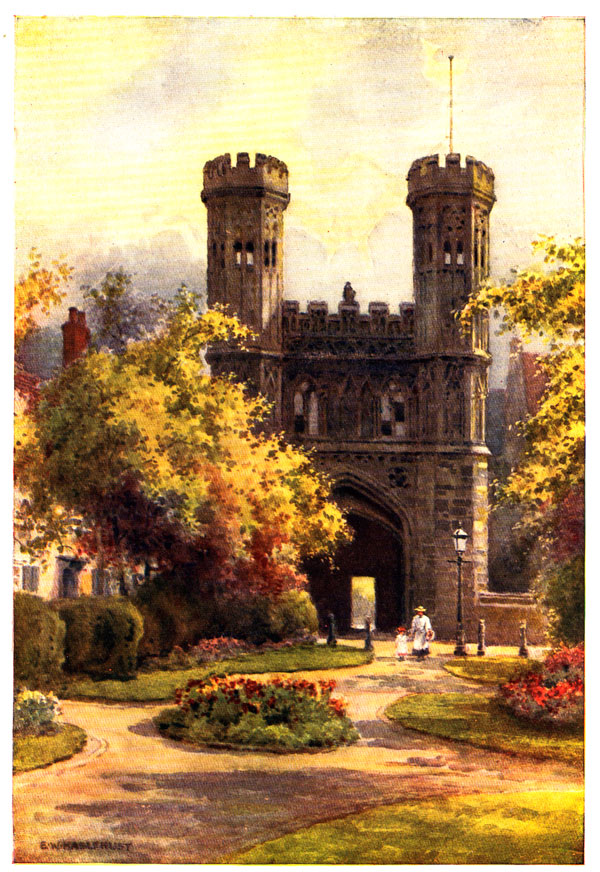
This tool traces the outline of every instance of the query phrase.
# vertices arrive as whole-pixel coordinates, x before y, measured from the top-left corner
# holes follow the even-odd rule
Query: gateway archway
[[[349,630],[352,623],[352,579],[358,577],[374,577],[375,599],[374,616],[377,629],[384,632],[390,632],[407,619],[406,564],[401,532],[390,524],[370,514],[366,508],[363,512],[354,507],[348,512],[347,519],[354,532],[353,541],[336,552],[334,568],[322,561],[311,560],[305,567],[310,583],[310,593],[319,613],[320,622],[324,623],[328,614],[333,612],[338,628],[343,632]]]

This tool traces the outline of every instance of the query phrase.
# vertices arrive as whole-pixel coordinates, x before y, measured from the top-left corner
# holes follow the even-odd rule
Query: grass
[[[385,864],[390,865],[413,864],[581,864],[583,860],[583,791],[536,792],[453,797],[385,806],[330,822],[318,824],[229,857],[220,862],[234,864],[328,864]]]
[[[414,694],[392,703],[386,710],[386,715],[403,726],[436,736],[464,742],[494,750],[543,758],[549,758],[575,764],[583,761],[583,727],[535,725],[519,720],[507,711],[495,698],[478,694],[449,693],[445,694]]]
[[[457,658],[445,663],[444,668],[452,674],[460,678],[488,685],[495,685],[504,684],[514,677],[518,677],[526,673],[540,668],[540,662],[518,657],[503,657],[499,658],[489,657],[471,658]]]
[[[86,678],[75,680],[60,691],[62,698],[140,702],[172,700],[175,689],[184,686],[190,678],[203,678],[209,675],[221,676],[236,673],[253,674],[318,670],[357,666],[372,661],[373,653],[362,649],[339,645],[332,647],[321,645],[299,645],[291,647],[258,653],[245,654],[230,659],[180,670],[167,670],[140,674],[135,678],[127,681],[109,680],[96,681]]]
[[[13,749],[13,769],[15,773],[27,771],[47,766],[57,761],[70,758],[84,747],[86,740],[86,733],[78,727],[70,724],[58,724],[58,729],[56,733],[38,736],[23,736],[14,738]]]

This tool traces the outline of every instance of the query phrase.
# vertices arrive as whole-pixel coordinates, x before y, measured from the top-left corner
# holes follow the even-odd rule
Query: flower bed
[[[557,724],[570,724],[583,721],[584,705],[584,645],[573,648],[562,647],[548,656],[545,660],[541,671],[531,672],[520,678],[509,682],[501,686],[500,691],[501,697],[508,708],[518,717],[533,721]]]
[[[15,734],[32,736],[41,735],[51,731],[56,716],[59,712],[59,700],[51,694],[44,694],[37,690],[31,691],[25,688],[16,692],[13,709],[14,714],[13,727]]]
[[[358,735],[346,713],[345,702],[330,695],[335,687],[335,681],[312,682],[302,679],[286,679],[278,677],[264,682],[246,676],[235,678],[193,679],[175,693],[176,707],[164,710],[154,720],[160,731],[171,738],[209,745],[244,746],[269,750],[282,750],[289,751],[332,747],[356,741]]]

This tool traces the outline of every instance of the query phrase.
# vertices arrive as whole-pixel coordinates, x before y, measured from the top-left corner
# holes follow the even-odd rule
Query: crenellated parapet
[[[461,166],[461,155],[454,153],[446,156],[445,165],[440,165],[440,156],[437,154],[417,159],[412,164],[407,176],[408,186],[407,204],[412,207],[415,198],[433,194],[437,195],[442,194],[475,194],[492,204],[495,200],[494,187],[494,174],[491,168],[470,156],[465,157],[465,167]]]
[[[362,339],[377,343],[383,341],[388,344],[390,340],[401,340],[397,350],[404,349],[407,344],[411,342],[414,334],[414,303],[404,302],[400,304],[398,313],[390,313],[389,306],[386,302],[370,302],[368,308],[368,313],[361,313],[359,303],[355,300],[353,291],[348,282],[344,294],[344,298],[338,305],[338,313],[330,313],[327,302],[321,301],[312,301],[308,303],[306,312],[301,312],[298,301],[282,301],[282,330],[284,346],[289,350],[293,348],[297,350],[305,345],[316,348],[319,343],[324,341],[327,345]]]
[[[289,203],[288,180],[288,170],[286,164],[275,157],[257,153],[255,157],[255,164],[251,167],[249,153],[237,153],[237,164],[232,165],[230,154],[224,154],[205,163],[203,174],[204,185],[201,196],[203,202],[212,197],[238,193],[244,195],[255,193],[260,196],[269,193]]]

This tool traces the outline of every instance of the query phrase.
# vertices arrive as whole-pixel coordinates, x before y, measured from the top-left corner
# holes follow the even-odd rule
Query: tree
[[[303,583],[297,568],[304,556],[333,552],[349,533],[340,511],[330,500],[328,482],[314,471],[306,454],[281,442],[279,437],[260,434],[256,429],[268,409],[262,397],[249,398],[239,384],[206,375],[201,353],[209,343],[247,336],[247,329],[218,310],[199,315],[197,296],[183,289],[178,294],[166,328],[150,339],[129,344],[121,355],[96,351],[75,362],[44,388],[42,399],[19,434],[15,466],[20,483],[31,499],[20,522],[33,548],[72,532],[84,552],[99,554],[108,562],[148,560],[167,572],[186,571],[195,585],[214,593],[238,588],[275,594]]]
[[[66,292],[64,286],[71,277],[72,269],[63,259],[52,261],[51,267],[42,266],[42,258],[37,249],[32,248],[29,254],[29,268],[26,274],[22,274],[15,283],[14,292],[14,304],[15,350],[17,351],[25,339],[37,326],[39,316],[48,314],[51,308],[62,300]]]
[[[89,315],[95,343],[98,348],[106,348],[120,353],[125,350],[128,341],[146,338],[163,325],[169,310],[168,302],[155,295],[149,297],[143,296],[133,289],[131,276],[121,268],[113,272],[107,272],[98,289],[83,285],[84,299],[91,301],[92,305]]]
[[[483,288],[467,304],[461,316],[466,324],[475,312],[501,308],[503,312],[501,332],[519,330],[526,340],[536,336],[542,337],[547,345],[547,353],[540,358],[540,365],[547,374],[547,385],[537,413],[522,424],[527,447],[522,460],[512,471],[501,492],[502,498],[528,506],[535,515],[560,505],[572,490],[581,486],[584,478],[584,390],[585,382],[584,319],[585,247],[579,238],[571,243],[560,245],[552,238],[543,237],[532,246],[543,252],[546,269],[522,271],[511,285]]]
[[[540,357],[539,365],[546,373],[547,383],[537,412],[521,424],[526,443],[523,457],[497,490],[499,501],[517,504],[523,509],[522,526],[538,535],[541,547],[542,567],[538,581],[538,593],[549,612],[551,630],[555,638],[573,643],[583,638],[584,562],[585,386],[585,247],[581,239],[559,245],[553,238],[543,237],[533,243],[534,250],[543,252],[545,268],[520,272],[511,285],[483,288],[468,302],[460,317],[467,326],[473,315],[480,311],[503,310],[501,331],[518,330],[524,338],[543,337],[547,353]]]

